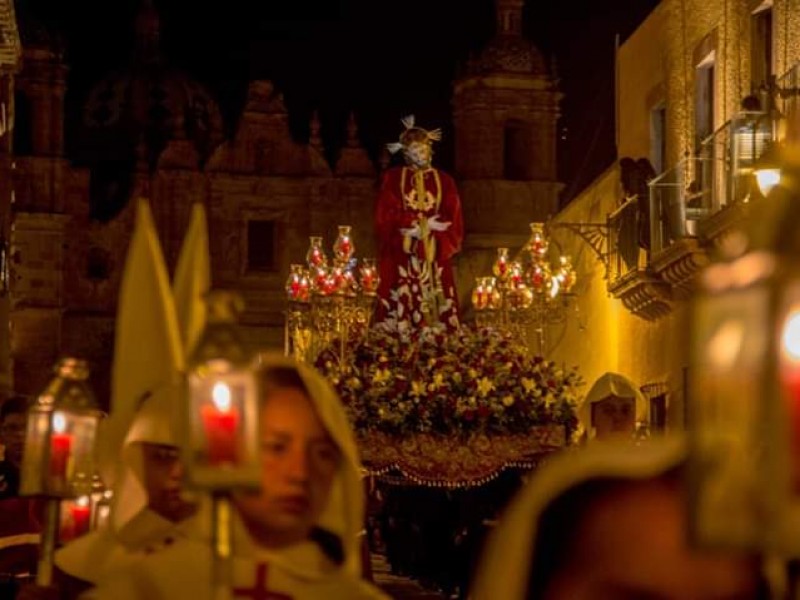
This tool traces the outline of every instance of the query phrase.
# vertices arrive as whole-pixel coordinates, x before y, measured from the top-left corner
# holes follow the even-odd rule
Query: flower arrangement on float
[[[584,383],[576,368],[561,367],[539,356],[530,356],[526,347],[518,343],[510,333],[498,329],[463,326],[454,332],[437,327],[416,329],[412,334],[397,330],[391,319],[370,330],[368,335],[351,348],[348,369],[342,373],[334,350],[322,350],[315,364],[332,383],[342,398],[357,433],[366,433],[376,430],[395,435],[422,433],[452,435],[486,434],[490,435],[526,433],[536,426],[562,425],[569,440],[577,427],[576,406],[579,400],[579,389]]]

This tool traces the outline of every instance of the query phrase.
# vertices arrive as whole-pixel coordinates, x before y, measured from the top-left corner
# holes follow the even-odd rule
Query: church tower
[[[558,104],[561,97],[554,74],[550,71],[540,51],[522,35],[522,15],[525,0],[495,0],[496,33],[478,55],[469,59],[454,82],[453,97],[455,140],[455,173],[459,181],[466,231],[464,247],[457,267],[462,310],[468,307],[468,292],[476,276],[488,274],[496,247],[505,246],[518,249],[528,237],[528,222],[545,220],[557,211],[559,194],[563,185],[556,180],[556,125],[559,114]]]

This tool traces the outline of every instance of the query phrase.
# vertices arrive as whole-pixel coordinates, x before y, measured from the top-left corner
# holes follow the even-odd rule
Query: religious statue
[[[402,150],[406,165],[387,169],[382,177],[375,213],[380,275],[378,322],[395,320],[400,331],[440,324],[453,330],[459,326],[457,296],[451,260],[460,251],[463,237],[463,224],[460,201],[454,180],[450,175],[431,166],[433,152],[432,142],[441,140],[441,130],[428,131],[415,125],[413,115],[401,120],[405,128],[398,142],[386,145],[391,153]]]

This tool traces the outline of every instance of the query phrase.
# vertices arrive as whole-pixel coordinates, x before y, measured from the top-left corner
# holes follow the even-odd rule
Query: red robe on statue
[[[384,172],[377,200],[375,214],[378,242],[380,285],[377,321],[396,318],[400,328],[416,328],[441,322],[450,330],[459,326],[457,296],[451,260],[454,255],[460,251],[463,237],[463,224],[460,200],[453,177],[433,167],[419,170],[408,167],[394,167]],[[439,221],[450,224],[445,231],[428,231],[427,221],[436,214]],[[421,229],[419,238],[404,234],[401,230],[413,229],[415,225]]]

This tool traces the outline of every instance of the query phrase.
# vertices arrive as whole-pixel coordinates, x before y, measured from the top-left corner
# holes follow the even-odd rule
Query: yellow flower
[[[462,378],[461,373],[457,371],[453,373],[452,377],[453,381],[457,384],[461,384]]]
[[[356,377],[352,377],[347,381],[348,385],[351,389],[358,390],[362,388],[363,387],[360,380]]]
[[[491,380],[484,376],[478,383],[478,392],[480,397],[486,397],[491,391],[495,389],[495,385]]]
[[[476,378],[478,374],[476,370],[472,368],[471,368],[468,370],[468,374],[470,378],[474,379]]]
[[[536,385],[533,380],[525,377],[521,378],[521,382],[526,392],[530,393],[536,389]]]
[[[425,395],[425,384],[422,382],[416,380],[412,382],[411,387],[410,396],[415,397],[421,397]]]
[[[513,396],[511,395],[507,395],[502,398],[502,402],[504,406],[509,407],[513,405],[515,400]]]
[[[388,382],[391,376],[390,370],[383,368],[385,369],[378,369],[373,377],[373,382],[379,385]]]

